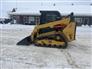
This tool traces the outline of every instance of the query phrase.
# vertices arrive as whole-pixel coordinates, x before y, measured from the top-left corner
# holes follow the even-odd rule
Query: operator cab
[[[41,14],[40,19],[40,24],[44,24],[47,23],[59,20],[62,18],[60,13],[57,11],[40,11]]]

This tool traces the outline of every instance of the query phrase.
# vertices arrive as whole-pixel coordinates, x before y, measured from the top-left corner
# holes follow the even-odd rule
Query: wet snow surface
[[[91,69],[91,55],[92,55],[91,51],[92,41],[91,43],[92,39],[92,27],[77,27],[76,40],[72,42],[70,42],[68,48],[66,49],[49,48],[41,47],[37,47],[33,45],[27,46],[17,46],[16,43],[25,37],[29,35],[32,31],[34,27],[35,26],[21,25],[1,25],[0,23],[0,63],[1,69],[35,69],[33,68],[37,69],[41,69],[39,68],[44,69],[42,68],[49,69],[47,68],[52,69],[57,69],[68,68],[72,69],[76,68],[81,69]]]

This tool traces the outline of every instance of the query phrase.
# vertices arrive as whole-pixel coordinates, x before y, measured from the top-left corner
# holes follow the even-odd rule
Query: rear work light
[[[62,30],[67,26],[64,24],[60,25],[62,24],[57,24],[59,25],[55,25],[54,28],[57,32],[58,31]]]

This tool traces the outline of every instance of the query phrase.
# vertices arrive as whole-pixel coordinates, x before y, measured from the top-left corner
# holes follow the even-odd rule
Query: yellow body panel
[[[36,25],[32,33],[32,37],[37,31],[38,33],[39,29],[47,27],[49,27],[54,28],[52,27],[58,24],[64,25],[62,24],[68,25],[70,20],[70,18],[63,18],[63,19],[56,21],[47,23],[40,25]]]
[[[68,38],[68,41],[72,41],[75,40],[75,30],[76,24],[73,22],[69,24],[63,31],[64,35]]]

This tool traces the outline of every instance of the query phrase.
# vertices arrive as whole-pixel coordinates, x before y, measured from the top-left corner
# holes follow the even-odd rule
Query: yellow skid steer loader
[[[39,46],[52,47],[65,48],[68,46],[68,42],[70,42],[74,40],[75,40],[76,28],[76,22],[75,24],[73,13],[70,14],[70,15],[63,17],[62,17],[58,11],[40,11],[41,14],[40,19],[40,23],[37,23],[33,31],[30,36],[27,37],[21,41],[16,44],[21,45],[25,45],[36,44],[34,45]]]

